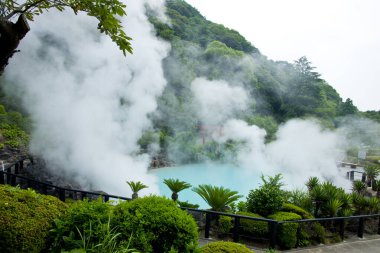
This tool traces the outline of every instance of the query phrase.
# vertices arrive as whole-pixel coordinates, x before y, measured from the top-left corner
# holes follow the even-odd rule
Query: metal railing
[[[25,162],[33,163],[33,158],[25,158],[5,167],[0,169],[0,184],[8,184],[12,186],[18,185],[22,188],[32,188],[40,193],[45,194],[52,195],[58,197],[61,201],[65,201],[67,197],[75,199],[96,198],[102,197],[103,201],[106,202],[111,199],[126,200],[131,200],[130,198],[98,192],[80,190],[78,189],[71,189],[63,187],[56,186],[52,184],[47,183],[36,180],[18,174],[24,169]]]
[[[181,207],[182,210],[185,210],[194,217],[203,233],[204,238],[209,239],[212,231],[217,236],[211,223],[216,221],[222,216],[226,216],[231,218],[232,228],[229,234],[231,240],[235,242],[241,242],[253,245],[258,242],[262,246],[264,241],[266,245],[264,247],[276,248],[279,244],[278,239],[279,231],[282,225],[292,223],[311,225],[317,223],[321,224],[325,229],[338,235],[342,240],[348,236],[347,233],[353,234],[359,238],[363,238],[366,231],[366,221],[370,221],[372,228],[375,221],[377,228],[373,229],[372,234],[380,234],[380,214],[363,215],[344,217],[322,218],[307,219],[287,221],[280,221],[263,218],[259,218],[237,214]],[[107,202],[111,199],[126,200],[132,200],[129,198],[104,193],[64,188],[25,177],[19,174],[24,168],[25,162],[33,163],[33,158],[26,158],[5,167],[4,169],[0,168],[0,184],[9,184],[13,186],[20,185],[21,188],[32,188],[43,194],[53,195],[64,201],[69,197],[75,199],[94,198],[102,197],[103,201]],[[242,220],[246,220],[259,222],[263,222],[267,224],[267,233],[263,236],[247,236],[242,225]]]

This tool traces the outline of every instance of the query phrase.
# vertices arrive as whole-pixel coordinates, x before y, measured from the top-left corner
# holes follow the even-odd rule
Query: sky
[[[277,61],[282,60],[293,62],[303,56],[307,58],[327,82],[337,90],[343,99],[351,98],[360,110],[380,110],[380,82],[378,76],[380,72],[380,1],[376,0],[233,0],[220,0],[216,1],[208,0],[185,0],[199,10],[201,14],[211,21],[222,24],[227,27],[238,31],[265,55],[270,59]]]

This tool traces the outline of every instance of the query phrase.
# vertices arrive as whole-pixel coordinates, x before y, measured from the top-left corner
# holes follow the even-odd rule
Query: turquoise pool
[[[158,177],[160,194],[170,198],[171,196],[171,192],[167,186],[162,182],[166,178],[173,178],[188,182],[193,186],[197,186],[200,184],[210,184],[216,186],[222,186],[229,189],[238,191],[240,195],[245,196],[241,199],[244,201],[250,190],[256,188],[261,180],[259,171],[250,170],[226,164],[205,163],[207,164],[195,164],[171,167],[156,169],[152,169],[150,172]],[[179,194],[179,200],[199,204],[201,208],[209,208],[206,202],[194,192],[190,189],[182,190]]]

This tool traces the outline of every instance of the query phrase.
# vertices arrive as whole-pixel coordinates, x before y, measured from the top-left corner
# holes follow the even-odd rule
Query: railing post
[[[47,192],[47,187],[44,183],[42,186],[42,194],[45,194],[46,196]]]
[[[4,175],[5,175],[3,171],[1,169],[0,172],[0,184],[5,184]]]
[[[379,234],[380,236],[380,216],[377,217],[379,218],[378,229],[377,234]]]
[[[6,179],[7,177],[6,183],[9,184],[10,184],[11,178],[11,168],[8,168],[7,171],[7,175]]]
[[[15,165],[15,170],[14,174],[17,174],[15,175],[19,174],[19,165],[18,161]]]
[[[364,230],[364,218],[362,217],[360,218],[359,219],[358,233],[358,237],[363,238]]]
[[[58,189],[59,193],[59,199],[64,202],[66,197],[65,193],[65,189],[60,188]]]
[[[108,202],[109,200],[109,195],[104,195],[104,202]]]
[[[268,222],[269,228],[269,236],[270,234],[269,243],[269,247],[273,249],[276,247],[277,235],[277,231],[279,223],[276,221],[270,221],[272,222]]]
[[[85,200],[83,199],[86,198],[87,194],[82,192],[81,195],[81,200]]]
[[[234,221],[233,236],[233,241],[235,242],[239,242],[239,238],[240,222],[240,217],[234,217]]]
[[[20,167],[19,165],[20,170],[23,170],[24,166],[24,160],[22,160],[18,163],[20,163]]]
[[[16,186],[16,175],[12,174],[11,177],[11,184],[10,182],[11,186]]]
[[[205,232],[205,238],[209,238],[210,227],[211,223],[211,215],[210,213],[206,213],[206,217]]]
[[[339,234],[343,242],[344,238],[345,223],[344,219],[340,219],[342,220],[339,220]]]

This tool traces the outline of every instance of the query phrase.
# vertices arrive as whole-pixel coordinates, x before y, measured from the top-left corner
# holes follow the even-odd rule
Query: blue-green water
[[[173,178],[190,183],[193,187],[202,184],[210,184],[214,186],[222,186],[229,189],[238,191],[240,195],[244,196],[241,200],[245,200],[250,190],[256,188],[261,180],[260,179],[260,171],[249,170],[237,167],[233,165],[223,164],[208,163],[206,164],[195,164],[163,168],[150,170],[150,172],[159,178],[159,185],[160,195],[163,195],[169,198],[171,197],[171,192],[167,186],[162,182],[166,178]],[[205,201],[189,188],[184,190],[179,193],[179,201],[189,201],[190,203],[199,204],[201,208],[210,208]]]

